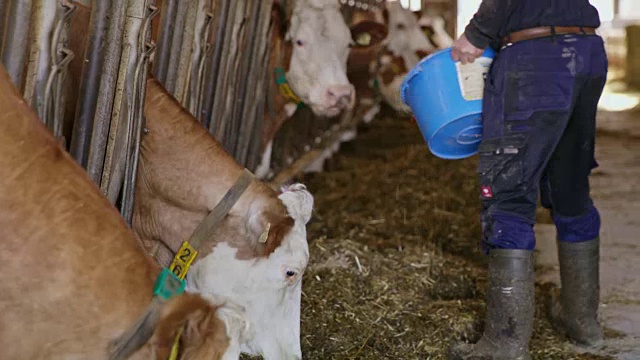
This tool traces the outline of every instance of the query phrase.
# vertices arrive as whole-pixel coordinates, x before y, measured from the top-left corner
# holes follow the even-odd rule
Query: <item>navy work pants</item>
[[[480,145],[478,170],[481,184],[483,243],[485,249],[535,249],[535,238],[533,228],[539,194],[543,206],[550,210],[556,226],[559,241],[586,242],[599,236],[600,217],[590,198],[588,177],[592,169],[597,166],[594,155],[597,105],[605,83],[608,64],[602,39],[595,35],[564,35],[519,42],[503,47],[495,58],[485,83],[483,107],[483,139]]]

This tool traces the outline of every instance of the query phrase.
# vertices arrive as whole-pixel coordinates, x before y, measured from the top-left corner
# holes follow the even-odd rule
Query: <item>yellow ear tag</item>
[[[258,242],[263,244],[267,241],[271,225],[271,223],[268,223],[266,228],[264,232],[261,235]]]
[[[396,74],[400,73],[400,69],[399,66],[394,63],[392,63],[392,71],[395,75]]]
[[[371,36],[368,32],[365,32],[358,35],[355,42],[360,46],[369,46],[371,42],[372,37]]]
[[[191,246],[186,240],[180,248],[174,257],[173,261],[169,267],[169,270],[179,278],[179,279],[184,280],[188,272],[190,267],[198,253],[198,251]]]

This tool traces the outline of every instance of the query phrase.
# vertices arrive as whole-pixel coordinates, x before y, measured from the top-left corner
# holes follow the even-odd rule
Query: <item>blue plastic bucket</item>
[[[446,159],[462,159],[476,154],[482,137],[482,100],[485,76],[495,55],[495,51],[489,47],[474,63],[465,65],[453,61],[451,57],[451,47],[435,53],[421,60],[406,76],[401,88],[401,98],[411,108],[420,129],[428,145],[430,151],[436,156]]]

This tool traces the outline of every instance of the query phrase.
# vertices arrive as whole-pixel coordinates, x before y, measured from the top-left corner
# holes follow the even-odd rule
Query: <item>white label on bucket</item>
[[[480,100],[483,98],[485,76],[487,73],[492,62],[492,59],[487,57],[480,57],[473,62],[463,65],[459,62],[456,62],[457,71],[459,84],[463,98],[467,101]]]

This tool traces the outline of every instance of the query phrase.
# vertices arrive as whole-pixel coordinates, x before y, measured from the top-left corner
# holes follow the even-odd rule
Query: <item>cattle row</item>
[[[333,117],[362,106],[369,120],[379,108],[381,98],[400,111],[398,81],[420,58],[451,40],[443,34],[442,24],[431,24],[438,40],[431,42],[420,28],[421,19],[392,1],[383,8],[355,13],[350,24],[345,23],[337,0],[297,0],[290,13],[277,1],[269,14],[272,25],[268,62],[275,112],[265,111],[265,126],[260,137],[264,151],[257,178],[247,177],[244,168],[190,110],[153,75],[136,86],[142,87],[140,107],[139,152],[134,161],[135,181],[121,185],[135,194],[129,227],[92,176],[71,157],[59,133],[52,132],[3,67],[0,76],[0,170],[0,261],[3,265],[0,325],[0,344],[5,359],[168,358],[175,347],[181,359],[238,359],[241,352],[278,360],[301,359],[300,326],[301,279],[309,260],[306,226],[312,215],[313,197],[303,184],[295,183],[276,191],[258,178],[269,174],[271,142],[281,125],[304,105],[319,117]],[[194,234],[199,234],[198,251],[185,279],[186,291],[163,301],[153,300],[156,279],[177,257]],[[215,216],[221,204],[229,206],[214,227],[202,233],[200,224]],[[243,179],[248,183],[228,205],[228,197]],[[134,129],[135,120],[124,128]]]

